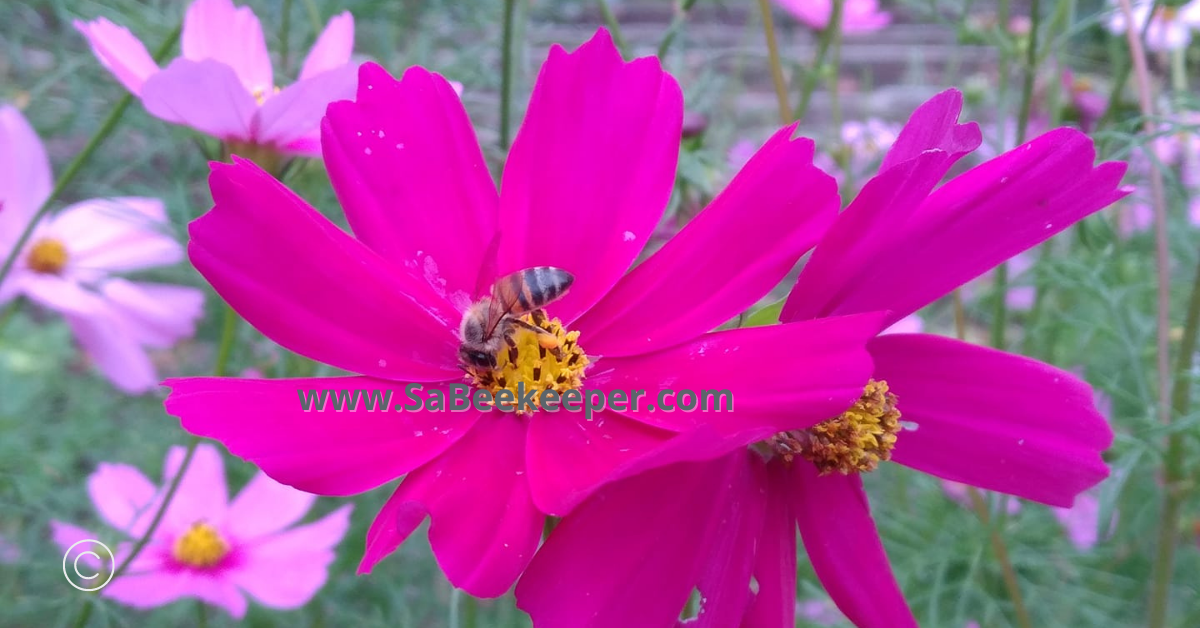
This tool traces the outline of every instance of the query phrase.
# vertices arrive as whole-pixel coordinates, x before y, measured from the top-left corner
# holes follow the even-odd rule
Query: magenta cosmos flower
[[[315,522],[293,527],[310,509],[316,497],[280,484],[260,472],[229,502],[221,457],[214,445],[200,444],[153,537],[127,570],[100,591],[103,596],[143,610],[190,597],[226,609],[235,619],[245,616],[247,593],[262,605],[279,609],[299,608],[312,598],[327,580],[327,567],[335,558],[334,548],[347,532],[352,505],[345,505]],[[101,518],[124,538],[135,539],[144,535],[183,459],[184,447],[172,447],[165,460],[162,485],[157,487],[133,466],[103,462],[88,479],[88,493]],[[99,538],[92,532],[60,521],[51,521],[53,540],[65,550],[81,540]],[[118,567],[133,545],[130,540],[113,547]],[[88,567],[99,570],[108,567],[92,556]]]
[[[835,603],[858,627],[891,628],[916,625],[895,580],[874,525],[860,476],[887,459],[945,479],[1052,505],[1069,506],[1076,495],[1108,476],[1101,456],[1113,434],[1096,408],[1090,387],[1071,373],[1033,360],[931,334],[882,334],[867,344],[876,368],[860,399],[849,409],[809,429],[785,431],[715,461],[680,463],[603,487],[561,522],[529,567],[516,592],[518,605],[530,613],[536,627],[674,626],[688,595],[697,587],[704,599],[696,626],[794,626],[797,524],[813,567]],[[976,124],[957,124],[962,95],[948,90],[918,108],[879,169],[814,250],[781,314],[786,327],[818,317],[887,309],[886,324],[896,322],[1017,253],[1034,246],[1120,198],[1124,163],[1094,165],[1093,143],[1077,130],[1057,129],[962,174],[935,189],[954,163],[981,143]]]
[[[349,496],[407,475],[372,525],[360,570],[365,572],[400,545],[428,515],[433,553],[452,584],[476,596],[499,596],[509,588],[538,548],[545,514],[562,515],[606,480],[633,473],[649,458],[719,455],[702,435],[765,434],[837,413],[856,399],[871,369],[862,344],[880,329],[880,316],[841,317],[789,326],[706,333],[748,308],[775,286],[836,216],[838,201],[832,180],[812,166],[813,144],[782,131],[766,144],[717,200],[655,254],[627,272],[657,224],[671,193],[680,143],[682,100],[678,86],[653,57],[624,63],[605,30],[571,54],[552,47],[507,162],[498,195],[460,100],[442,77],[411,67],[398,82],[374,63],[362,66],[357,101],[332,104],[322,128],[325,163],[356,239],[343,232],[265,173],[246,161],[214,165],[210,181],[215,207],[191,225],[190,258],[221,295],[261,332],[291,350],[361,376],[301,380],[173,379],[166,408],[188,431],[217,439],[280,481],[314,493]],[[584,390],[727,389],[736,400],[736,412],[703,413],[602,410],[589,421],[582,412],[416,411],[303,412],[296,389],[384,389],[402,401],[406,383],[420,383],[427,401],[464,382],[477,389]],[[539,349],[537,334],[518,332],[515,356],[500,350],[496,370],[463,369],[458,328],[470,303],[488,293],[494,277],[537,265],[553,265],[575,274],[570,292],[547,308],[548,319],[526,318],[562,341],[562,357]]]
[[[891,15],[885,11],[880,11],[877,0],[843,0],[842,31],[851,34],[874,32],[883,29],[890,23]],[[776,3],[796,19],[814,29],[823,30],[829,25],[833,9],[833,0],[775,0]]]
[[[166,233],[167,221],[161,200],[130,197],[81,201],[40,222],[15,261],[9,275],[0,282],[0,306],[18,295],[64,315],[85,353],[117,388],[134,395],[154,389],[159,380],[146,349],[167,347],[193,334],[196,320],[202,315],[203,293],[195,288],[122,279],[115,274],[174,264],[184,259],[182,246]],[[0,107],[0,260],[10,255],[20,235],[49,196],[52,185],[50,164],[41,142],[23,116],[14,107]]]
[[[354,21],[349,11],[332,18],[305,59],[297,82],[281,90],[276,82],[261,26],[250,7],[237,7],[229,0],[196,0],[186,10],[181,38],[182,56],[160,70],[142,43],[127,30],[102,17],[90,22],[76,20],[74,25],[87,39],[96,57],[129,91],[140,98],[149,113],[168,122],[187,126],[224,141],[232,152],[250,155],[256,147],[265,147],[282,154],[320,157],[320,121],[329,102],[352,97],[355,87],[356,67],[350,63],[354,37]]]

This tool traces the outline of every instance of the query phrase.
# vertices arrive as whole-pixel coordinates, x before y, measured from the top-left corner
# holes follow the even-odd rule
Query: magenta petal
[[[359,403],[357,411],[336,411],[332,400],[325,411],[303,411],[300,391],[376,389],[392,396],[391,405],[416,403],[404,399],[404,385],[365,377],[275,380],[216,378],[171,379],[163,383],[173,389],[165,404],[166,412],[181,419],[182,426],[190,433],[219,440],[234,454],[253,462],[274,479],[304,491],[329,495],[347,495],[369,490],[409,472],[440,454],[470,429],[479,416],[477,412],[402,411],[375,411],[369,402]]]
[[[1113,433],[1095,405],[1092,388],[1074,375],[1038,361],[942,337],[921,334],[880,336],[869,347],[876,363],[876,378],[885,379],[896,396],[903,421],[915,423],[917,427],[899,433],[892,460],[942,478],[1058,506],[1070,506],[1075,495],[1103,480],[1109,473],[1100,453],[1112,443]]]
[[[890,323],[913,312],[1009,258],[1048,239],[1083,218],[1103,208],[1127,194],[1117,188],[1126,168],[1124,163],[1110,162],[1093,167],[1095,153],[1091,139],[1077,131],[1065,128],[1052,131],[951,180],[929,196],[903,232],[903,242],[912,243],[901,251],[893,247],[876,247],[871,272],[856,281],[857,289],[843,298],[835,312],[842,313],[891,309]]]
[[[619,281],[610,293],[576,323],[589,350],[609,357],[645,353],[686,341],[717,327],[753,305],[777,285],[835,220],[839,206],[835,181],[812,165],[813,145],[810,139],[790,140],[795,124],[778,131],[751,159],[722,193],[665,246]]]
[[[601,371],[590,376],[587,384],[610,390],[647,390],[636,411],[628,410],[620,413],[649,425],[683,433],[705,423],[725,435],[761,427],[781,431],[806,428],[838,415],[860,396],[873,366],[864,346],[880,329],[881,314],[821,319],[783,325],[730,330],[705,335],[689,343],[647,355],[599,361]],[[672,409],[656,408],[661,391],[691,391],[701,393],[710,407],[717,402],[705,392],[727,392],[726,408],[686,411],[679,409],[669,395],[664,400]]]
[[[602,489],[562,520],[540,549],[515,590],[518,607],[530,614],[535,628],[604,628],[620,626],[672,626],[697,581],[709,547],[718,540],[721,514],[738,491],[746,488],[741,477],[746,459],[736,454],[714,461],[673,465],[638,475]]]
[[[395,380],[440,381],[462,376],[457,366],[457,327],[462,316],[422,280],[387,262],[339,229],[258,166],[237,158],[234,165],[213,163],[210,184],[215,204],[212,210],[190,224],[189,256],[194,265],[237,312],[272,340],[300,354],[349,371]]]
[[[836,312],[846,298],[871,289],[864,278],[875,272],[883,254],[911,245],[904,237],[904,227],[953,164],[952,156],[940,150],[931,150],[906,161],[870,179],[825,235],[802,270],[782,309],[780,319],[786,322],[811,319]]]
[[[524,426],[512,416],[494,412],[483,417],[466,437],[437,459],[409,474],[375,519],[368,534],[366,551],[358,573],[368,573],[374,565],[401,544],[428,514],[430,518],[429,539],[435,557],[452,585],[478,597],[497,597],[505,593],[525,568],[537,548],[544,518],[531,501],[524,466]]]
[[[762,528],[755,550],[754,577],[758,584],[758,590],[742,622],[742,628],[772,628],[795,625],[796,605],[796,515],[792,506],[789,488],[790,473],[779,458],[767,465],[766,489],[767,493],[767,507]]]
[[[165,69],[150,76],[142,86],[142,101],[147,111],[156,117],[172,123],[188,126],[203,133],[225,140],[252,140],[250,122],[257,107],[254,98],[238,80],[237,76],[230,67],[211,60],[196,62],[179,57]]]
[[[917,157],[929,150],[935,149],[948,153],[954,161],[979,147],[982,141],[982,136],[977,124],[973,122],[962,124],[957,123],[961,111],[963,99],[961,92],[953,88],[935,95],[916,109],[900,132],[880,166],[881,173],[903,162]]]
[[[557,45],[552,48],[536,83],[524,121],[508,157],[501,188],[500,220],[503,230],[499,254],[499,272],[504,273],[536,265],[558,266],[574,274],[577,280],[569,293],[549,310],[568,324],[602,297],[626,271],[647,242],[669,200],[675,177],[682,123],[682,96],[675,79],[663,72],[656,57],[625,63],[604,29],[570,55]]]
[[[894,577],[871,515],[868,501],[859,476],[834,474],[821,477],[812,464],[800,463],[793,466],[790,482],[801,535],[810,561],[818,577],[837,606],[859,628],[900,628],[917,625]]]
[[[718,515],[720,525],[715,535],[704,547],[705,561],[696,587],[702,596],[699,611],[695,624],[696,628],[727,628],[737,626],[749,608],[753,596],[750,586],[750,580],[758,559],[764,558],[756,554],[776,548],[763,545],[764,522],[769,501],[767,474],[760,455],[743,449],[731,455],[740,462],[741,472],[727,484],[728,498],[724,508]]]
[[[353,97],[357,79],[357,70],[354,66],[347,64],[312,77],[300,80],[267,99],[258,110],[253,121],[255,139],[257,143],[285,146],[309,136],[317,134],[329,103]]]
[[[602,411],[589,420],[585,414],[561,410],[554,413],[543,411],[535,413],[529,420],[526,449],[526,461],[533,500],[544,513],[559,516],[564,515],[612,475],[615,470],[663,447],[675,434],[628,419],[610,411]]]
[[[413,268],[447,293],[463,292],[468,301],[472,297],[485,250],[496,232],[498,196],[463,104],[446,80],[419,67],[410,68],[398,82],[377,64],[367,63],[359,69],[357,101],[332,103],[322,129],[325,159],[332,183],[356,235],[379,254],[393,261]]]

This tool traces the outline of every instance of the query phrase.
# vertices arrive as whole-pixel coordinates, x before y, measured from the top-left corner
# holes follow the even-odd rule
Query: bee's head
[[[460,347],[460,358],[466,364],[481,369],[494,369],[497,365],[496,357],[493,354],[466,346]]]

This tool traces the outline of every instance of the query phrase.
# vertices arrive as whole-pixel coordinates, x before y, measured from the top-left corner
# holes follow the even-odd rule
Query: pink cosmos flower
[[[281,90],[277,86],[261,26],[250,7],[235,7],[231,0],[195,0],[186,10],[181,38],[182,56],[160,70],[143,45],[129,30],[102,17],[90,22],[75,20],[74,25],[87,39],[98,60],[132,93],[140,98],[148,113],[172,123],[187,126],[226,142],[235,151],[249,152],[251,146],[266,147],[282,154],[320,157],[319,123],[329,102],[352,97],[355,87],[356,67],[350,63],[354,37],[354,21],[349,11],[332,18],[306,57],[297,82]]]
[[[191,597],[225,609],[235,618],[243,617],[247,608],[246,593],[265,606],[280,609],[298,608],[311,599],[326,581],[328,565],[335,559],[334,548],[347,532],[352,505],[345,505],[315,522],[293,527],[312,507],[316,497],[279,484],[260,472],[229,502],[221,455],[214,446],[201,443],[152,539],[125,572],[101,590],[103,596],[143,610]],[[156,486],[132,465],[102,462],[88,480],[88,493],[101,518],[124,538],[137,539],[145,533],[183,459],[184,447],[172,447],[165,460],[162,485]],[[51,521],[54,542],[65,549],[82,540],[99,538],[95,533],[60,521]],[[118,568],[133,546],[129,540],[112,547]],[[107,568],[93,556],[88,566],[94,569]]]
[[[707,333],[753,305],[783,278],[838,214],[834,182],[812,165],[813,143],[791,139],[792,126],[771,138],[720,196],[649,258],[628,271],[656,227],[671,194],[680,144],[682,103],[679,87],[653,57],[624,62],[607,32],[603,30],[572,54],[555,45],[543,66],[497,193],[460,99],[442,77],[415,66],[397,81],[375,64],[362,65],[357,100],[332,104],[323,125],[324,162],[356,238],[346,234],[264,172],[244,160],[214,165],[210,181],[215,207],[191,225],[190,259],[233,308],[268,337],[300,354],[360,375],[298,380],[173,379],[166,409],[190,432],[217,439],[279,481],[313,493],[349,496],[407,475],[371,526],[360,571],[368,572],[429,517],[432,552],[452,584],[482,598],[502,595],[529,563],[542,535],[544,514],[563,515],[603,483],[670,460],[705,457],[838,412],[856,399],[871,369],[862,344],[880,329],[880,316],[841,317],[792,325]],[[535,333],[517,332],[514,351],[499,350],[495,369],[470,368],[460,362],[458,330],[465,311],[502,275],[538,265],[553,265],[575,274],[569,293],[526,321],[559,339],[562,357],[541,348]],[[576,412],[447,411],[430,405],[463,382],[478,390],[584,390],[728,389],[736,400],[736,412],[651,412],[646,404],[599,410],[591,420]],[[362,403],[342,412],[303,412],[296,389],[374,389],[394,393],[396,403]],[[407,383],[422,384],[420,410],[404,394]],[[388,413],[399,402],[410,409]]]
[[[603,487],[564,518],[533,560],[516,591],[517,601],[539,627],[673,626],[688,595],[697,587],[704,600],[694,626],[778,627],[794,625],[797,524],[810,561],[834,602],[853,623],[864,628],[916,626],[894,578],[873,521],[860,475],[888,459],[935,476],[1052,505],[1066,506],[1109,473],[1100,453],[1112,442],[1112,432],[1095,408],[1090,387],[1069,372],[1026,358],[929,334],[885,334],[867,344],[876,364],[873,378],[852,408],[810,429],[782,433],[721,458],[662,467]],[[1076,130],[1057,129],[937,186],[955,162],[981,143],[977,125],[957,123],[962,95],[951,89],[918,108],[883,161],[879,174],[869,181],[815,249],[782,311],[783,327],[822,316],[887,309],[886,324],[902,319],[1008,258],[1043,241],[1124,195],[1118,188],[1126,165],[1112,162],[1095,167],[1093,142]]]
[[[1190,43],[1192,30],[1200,26],[1200,1],[1193,0],[1180,6],[1169,6],[1161,5],[1156,8],[1154,0],[1136,0],[1132,5],[1133,26],[1140,32],[1145,31],[1146,46],[1150,51],[1164,52],[1186,48]],[[1129,20],[1117,1],[1110,0],[1110,12],[1107,24],[1108,30],[1116,35],[1123,35],[1129,29]]]
[[[0,305],[20,294],[42,306],[64,315],[85,353],[117,388],[134,395],[152,390],[159,381],[146,348],[166,348],[194,333],[195,321],[202,315],[203,293],[196,288],[126,280],[114,274],[174,264],[183,259],[183,248],[166,233],[167,221],[161,200],[128,197],[81,201],[40,222],[0,286]],[[0,260],[11,253],[21,233],[50,194],[52,179],[49,160],[33,129],[15,107],[0,107]]]
[[[879,11],[878,0],[846,0],[843,4],[842,29],[844,33],[853,34],[874,32],[882,29],[890,23],[891,15],[885,11]],[[833,4],[832,0],[774,0],[777,4],[799,21],[819,31],[827,27],[832,16]]]

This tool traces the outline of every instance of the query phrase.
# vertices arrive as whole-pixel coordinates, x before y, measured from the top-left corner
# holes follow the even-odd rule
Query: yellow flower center
[[[252,94],[257,104],[261,106],[270,95],[278,94],[281,90],[278,86],[273,86],[268,95],[268,88],[260,86],[255,88],[252,92]]]
[[[566,331],[558,318],[547,319],[541,310],[518,317],[521,321],[544,330],[546,335],[515,325],[510,344],[503,346],[496,356],[496,367],[489,369],[464,364],[468,380],[474,387],[489,391],[494,398],[499,390],[506,389],[518,396],[519,384],[524,391],[534,391],[534,405],[540,407],[540,395],[543,390],[554,390],[560,394],[570,389],[579,389],[589,360],[578,344],[579,331]]]
[[[195,523],[182,535],[175,541],[173,549],[173,556],[179,562],[192,567],[205,568],[212,567],[220,563],[229,552],[229,546],[220,535],[215,527],[202,521]]]
[[[879,462],[889,460],[899,431],[901,414],[896,407],[897,397],[889,391],[886,381],[868,381],[859,400],[849,409],[836,418],[821,423],[807,430],[780,433],[771,438],[766,444],[789,465],[798,454],[816,465],[822,476],[837,471],[844,475],[876,470]]]
[[[27,260],[28,267],[35,272],[45,274],[60,274],[65,267],[69,257],[66,246],[59,240],[51,238],[43,238],[34,243],[28,255]]]

